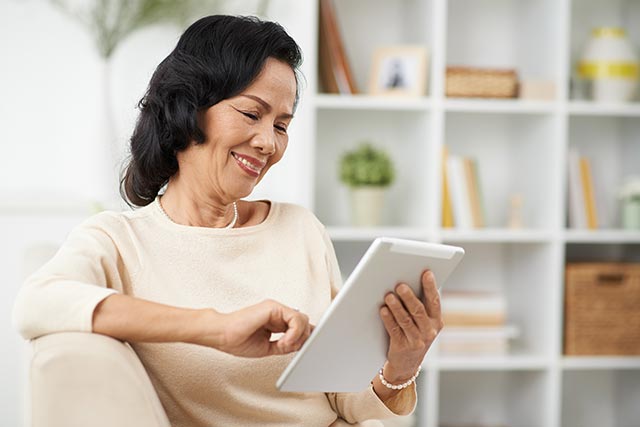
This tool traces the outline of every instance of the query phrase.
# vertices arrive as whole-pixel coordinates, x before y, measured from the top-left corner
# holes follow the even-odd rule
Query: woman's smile
[[[258,177],[263,168],[266,163],[247,155],[231,152],[232,157],[233,157],[240,168],[248,174],[253,177]]]

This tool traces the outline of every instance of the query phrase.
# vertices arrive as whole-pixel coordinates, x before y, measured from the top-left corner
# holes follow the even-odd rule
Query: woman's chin
[[[237,188],[235,192],[234,190],[231,194],[235,195],[233,197],[233,198],[239,200],[239,199],[243,199],[251,195],[255,187],[255,184],[249,187]]]

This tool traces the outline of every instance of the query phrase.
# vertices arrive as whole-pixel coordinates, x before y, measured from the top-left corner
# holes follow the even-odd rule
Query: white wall
[[[11,307],[20,283],[24,248],[42,241],[60,242],[72,226],[88,213],[88,202],[115,194],[115,181],[109,181],[105,147],[112,132],[118,158],[122,158],[137,114],[136,104],[144,93],[151,74],[157,65],[173,48],[179,36],[179,30],[169,26],[149,27],[131,35],[115,52],[109,67],[112,89],[109,96],[114,125],[106,130],[105,101],[102,91],[104,66],[90,37],[80,25],[43,0],[0,0],[0,143],[2,158],[0,169],[0,339],[2,343],[0,355],[0,425],[7,426],[22,426],[22,414],[24,382],[22,342],[10,326]],[[307,206],[311,204],[309,174],[301,172],[311,164],[310,141],[302,141],[303,129],[314,126],[313,119],[303,100],[291,129],[289,150],[282,162],[271,171],[252,196],[300,203]],[[284,25],[302,47],[306,58],[312,58],[312,29],[302,27],[298,22],[310,22],[304,15],[311,12],[299,2],[292,0],[272,0],[268,16]],[[315,66],[314,62],[306,62],[302,70],[307,76]],[[252,4],[244,1],[245,9]],[[313,87],[304,90],[311,94]]]
[[[5,0],[0,3],[0,51],[3,57],[0,72],[0,122],[3,130],[1,140],[5,162],[0,169],[0,194],[25,192],[41,194],[43,189],[96,200],[96,188],[104,186],[104,177],[94,171],[104,169],[105,121],[105,100],[102,94],[104,66],[87,32],[75,21],[70,19],[44,0]],[[108,71],[112,84],[109,101],[114,120],[113,128],[106,130],[114,133],[118,159],[122,158],[137,114],[136,104],[143,95],[150,77],[157,64],[172,50],[179,36],[179,29],[165,25],[145,28],[127,38],[112,57]],[[297,130],[307,124],[307,116],[304,101],[293,125],[290,153],[274,171],[275,181],[289,187],[294,180],[289,179],[300,165],[294,159],[308,154],[304,152],[305,142],[296,140]],[[270,16],[282,23],[307,52],[311,39],[310,29],[296,26],[296,15],[309,12],[295,2],[281,0],[272,2]],[[307,204],[306,188],[260,190],[260,194],[277,194],[289,200]],[[306,75],[313,65],[308,63],[302,68]]]

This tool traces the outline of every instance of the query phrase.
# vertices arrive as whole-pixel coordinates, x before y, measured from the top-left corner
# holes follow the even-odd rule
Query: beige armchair
[[[31,341],[32,352],[29,368],[29,400],[31,420],[30,427],[169,427],[170,424],[152,384],[142,364],[131,347],[127,344],[103,335],[77,332],[66,332],[48,335]]]
[[[152,384],[140,360],[129,345],[105,335],[79,332],[64,332],[44,336],[29,342],[30,354],[28,361],[27,411],[25,427],[169,427],[170,424]],[[40,243],[27,248],[23,258],[22,273],[25,278],[51,258],[57,250],[58,244]]]

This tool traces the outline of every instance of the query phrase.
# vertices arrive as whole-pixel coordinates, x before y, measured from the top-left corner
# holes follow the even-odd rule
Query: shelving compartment
[[[428,18],[433,16],[433,0],[399,0],[391,2],[384,0],[355,0],[353,1],[334,1],[335,8],[347,56],[355,77],[359,91],[366,94],[373,64],[372,60],[376,48],[382,46],[403,45],[407,44],[425,46],[432,55],[433,30]]]
[[[318,113],[318,131],[315,159],[315,211],[324,224],[330,226],[350,226],[349,189],[339,179],[340,160],[343,154],[356,148],[362,141],[369,141],[376,147],[384,149],[394,163],[395,181],[388,189],[386,194],[382,226],[425,226],[428,222],[431,210],[427,209],[427,196],[429,189],[429,168],[436,164],[431,153],[433,149],[428,138],[430,122],[430,116],[423,112],[324,110]]]
[[[470,66],[488,68],[515,68],[520,79],[529,79],[554,81],[557,86],[558,76],[559,41],[562,33],[561,14],[557,14],[557,5],[555,0],[532,0],[528,1],[494,0],[471,1],[463,0],[450,0],[448,4],[448,22],[446,64],[450,66]]]
[[[553,252],[550,244],[538,243],[475,243],[455,242],[465,249],[465,257],[444,286],[443,291],[454,290],[494,292],[504,295],[506,300],[506,324],[515,326],[518,330],[518,336],[510,342],[508,357],[525,359],[536,358],[540,360],[549,354],[549,348],[551,329],[551,308],[548,302],[551,300],[552,285],[555,278],[553,270]]]
[[[581,0],[571,2],[570,58],[569,63],[570,75],[577,76],[576,67],[590,38],[593,29],[599,27],[621,27],[625,29],[628,38],[635,48],[636,53],[640,50],[640,26],[636,23],[640,22],[640,2],[633,0]],[[576,88],[570,96],[575,99],[581,99],[586,95]],[[634,105],[638,105],[640,99],[637,92]]]
[[[640,263],[640,241],[633,243],[595,243],[583,242],[566,244],[566,262],[621,262]]]
[[[611,117],[603,116],[595,117],[574,116],[570,117],[569,143],[570,149],[575,149],[580,155],[589,159],[591,171],[599,229],[621,228],[621,204],[617,193],[627,176],[640,175],[640,120],[636,117]]]
[[[554,127],[556,118],[550,115],[525,114],[521,115],[499,114],[448,113],[446,117],[445,140],[449,156],[459,156],[475,158],[477,162],[481,201],[480,205],[484,207],[486,228],[502,228],[507,226],[509,221],[510,200],[512,196],[520,195],[522,200],[521,214],[523,228],[528,229],[547,230],[553,228],[557,215],[557,205],[556,201],[558,160]]]
[[[627,263],[640,265],[640,239],[635,243],[581,242],[567,243],[565,253],[565,264],[573,264],[572,276],[564,274],[563,290],[562,341],[563,352],[570,355],[562,357],[562,366],[566,369],[576,370],[639,368],[640,358],[637,353],[638,309],[636,302],[637,270],[617,267],[615,263]],[[610,266],[606,264],[596,267],[600,263],[614,263]]]
[[[640,418],[640,407],[638,403],[640,399],[640,370],[573,370],[563,372],[562,387],[562,427],[628,427],[637,425]]]
[[[547,425],[548,414],[549,410],[545,402],[549,379],[547,374],[543,371],[520,372],[516,371],[497,371],[493,372],[440,372],[439,399],[439,426],[486,426],[537,427]]]

